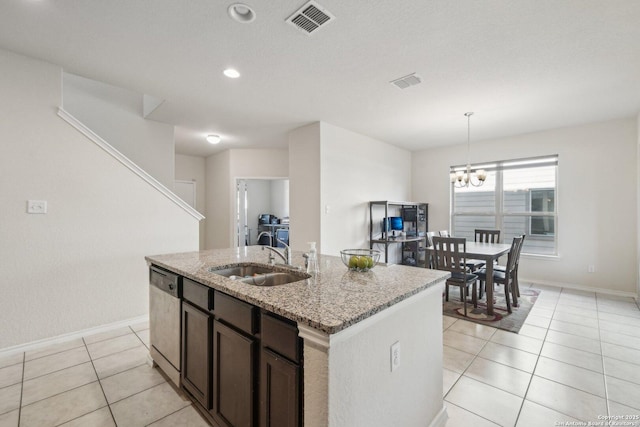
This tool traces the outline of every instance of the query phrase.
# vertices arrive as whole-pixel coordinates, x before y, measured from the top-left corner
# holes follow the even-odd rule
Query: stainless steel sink
[[[238,278],[239,279],[247,277],[247,276],[262,275],[269,273],[273,273],[275,269],[264,266],[265,267],[252,264],[239,264],[239,265],[231,267],[220,269],[214,268],[210,268],[210,272],[227,277],[235,276],[234,279]]]
[[[307,279],[311,276],[303,273],[299,274],[286,273],[278,272],[255,276],[248,278],[240,279],[241,282],[252,285],[261,286],[275,286],[295,282]]]
[[[210,268],[209,271],[237,281],[256,286],[274,286],[281,285],[307,279],[311,277],[307,274],[302,272],[288,272],[280,271],[275,268],[267,266],[263,266],[252,264],[240,264],[235,266],[224,268]]]

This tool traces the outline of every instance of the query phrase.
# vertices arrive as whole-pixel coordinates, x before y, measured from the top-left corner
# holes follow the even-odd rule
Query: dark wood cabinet
[[[264,347],[261,352],[260,399],[260,427],[300,427],[300,412],[300,367],[292,362]]]
[[[291,321],[267,312],[262,312],[261,317],[260,393],[260,427],[298,427],[302,425],[302,371],[301,367],[302,359],[302,342],[298,335],[297,325]]]
[[[190,397],[209,422],[216,427],[300,427],[303,423],[302,409],[303,367],[302,343],[296,323],[199,283],[183,276],[183,288],[181,306],[181,353],[182,357],[180,379],[181,387]]]
[[[182,301],[182,355],[181,378],[182,385],[204,408],[209,409],[211,405],[210,393],[211,387],[210,381],[212,322],[212,316],[186,301]]]
[[[256,381],[255,372],[255,339],[227,326],[218,320],[215,319],[213,329],[213,346],[214,350],[213,365],[213,403],[211,412],[215,420],[222,425],[237,427],[249,427],[255,425],[255,385]]]

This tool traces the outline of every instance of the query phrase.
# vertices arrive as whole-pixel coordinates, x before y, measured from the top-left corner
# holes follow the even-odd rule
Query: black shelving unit
[[[400,247],[402,264],[427,267],[427,259],[425,250],[426,244],[426,233],[428,229],[428,204],[419,202],[371,201],[369,204],[369,214],[370,222],[369,233],[370,249],[375,249],[376,245],[381,246],[384,253],[384,262],[389,263],[389,248]],[[384,218],[399,216],[403,219],[403,235],[394,235],[385,229]]]

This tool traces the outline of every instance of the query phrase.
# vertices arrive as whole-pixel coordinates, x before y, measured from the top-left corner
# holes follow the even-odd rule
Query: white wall
[[[637,238],[637,278],[636,276],[637,284],[637,296],[636,298],[640,299],[640,112],[636,119],[637,146],[636,145],[637,155],[636,162],[638,169],[637,171],[638,173],[636,181],[637,191],[636,189],[637,205],[637,211],[638,219],[636,224],[638,233]]]
[[[411,152],[391,145],[326,123],[321,123],[321,207],[322,253],[339,256],[340,250],[348,248],[369,248],[369,200],[409,200],[411,195]],[[398,244],[394,249],[400,249]]]
[[[576,286],[632,293],[636,293],[637,261],[637,120],[633,118],[546,131],[490,141],[472,143],[472,162],[478,162],[559,154],[557,205],[559,216],[557,229],[559,257],[552,259],[523,256],[520,271],[522,278],[542,283]],[[429,202],[429,229],[434,230],[449,229],[449,205],[450,195],[449,166],[466,162],[466,149],[464,145],[433,148],[413,154],[413,198]],[[587,273],[588,264],[596,265],[596,273]]]
[[[247,218],[248,224],[250,231],[250,243],[253,245],[257,244],[258,226],[258,215],[265,213],[272,213],[271,204],[271,183],[267,180],[246,180],[247,186],[248,211]]]
[[[143,107],[143,95],[103,83],[67,73],[63,73],[63,108],[107,142],[171,190],[174,188],[174,126],[144,119],[142,115]]]
[[[368,235],[369,218],[368,202],[372,200],[407,200],[411,194],[411,156],[410,152],[353,132],[323,122],[319,122],[295,130],[289,135],[291,219],[291,238],[294,245],[303,250],[308,248],[307,241],[319,242],[319,252],[337,256],[342,248],[369,248]]]
[[[206,163],[204,157],[183,155],[175,154],[175,180],[193,181],[196,185],[196,210],[204,215],[206,210],[206,174],[205,167]],[[199,249],[205,249],[206,218],[201,220],[199,226]]]
[[[289,199],[289,179],[276,179],[270,181],[271,189],[271,210],[273,214],[280,218],[289,217],[290,212]]]
[[[2,273],[0,307],[0,349],[141,316],[148,312],[148,272],[144,255],[193,250],[198,248],[198,221],[184,211],[58,117],[56,113],[61,101],[62,70],[58,67],[0,50],[0,118],[0,220],[0,266]],[[30,199],[48,201],[48,213],[44,215],[26,214],[26,202]]]
[[[237,178],[257,178],[261,179],[282,178],[288,177],[288,150],[276,149],[230,149],[221,153],[208,157],[206,161],[207,190],[206,199],[207,208],[205,215],[208,219],[206,230],[206,249],[233,247],[235,238],[235,210],[236,182]]]
[[[290,246],[298,250],[304,250],[308,248],[307,242],[314,241],[318,243],[318,252],[322,252],[321,237],[321,176],[320,153],[321,148],[320,133],[320,121],[294,130],[289,135],[289,170],[290,220]]]
[[[206,249],[223,248],[230,247],[229,236],[229,226],[231,219],[229,192],[231,180],[229,173],[230,165],[229,160],[231,151],[227,150],[213,156],[209,156],[206,160],[206,194],[205,198],[206,208],[205,214],[206,220],[206,230],[205,245]]]

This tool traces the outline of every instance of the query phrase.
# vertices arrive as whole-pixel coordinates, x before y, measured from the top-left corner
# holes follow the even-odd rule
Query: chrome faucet
[[[259,233],[257,237],[257,242],[259,245],[260,239],[263,235],[265,235],[269,237],[270,245],[271,247],[273,244],[273,235],[268,231],[264,231],[260,233]]]
[[[269,263],[273,265],[274,262],[273,253],[277,254],[284,262],[287,265],[292,266],[292,255],[289,247],[286,243],[281,240],[276,238],[276,241],[284,245],[284,254],[277,249],[273,247],[269,246],[263,246],[263,250],[267,249],[271,251],[269,259]]]

